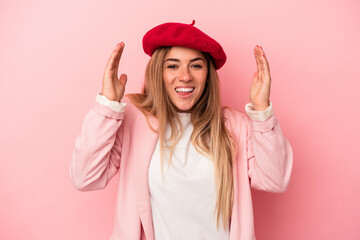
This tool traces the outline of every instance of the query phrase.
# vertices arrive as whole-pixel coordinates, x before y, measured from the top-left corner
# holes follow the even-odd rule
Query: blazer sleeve
[[[80,134],[76,137],[72,160],[69,167],[71,180],[75,188],[82,191],[87,191],[101,189],[105,188],[110,180],[118,171],[120,165],[122,142],[122,131],[120,127],[122,124],[124,113],[122,112],[117,112],[106,106],[95,101],[92,109],[88,112],[83,121]]]
[[[278,121],[275,115],[273,115],[264,121],[256,121],[246,116],[245,117],[247,128],[247,147],[248,169],[248,173],[252,188],[269,192],[276,192],[280,193],[285,191],[289,185],[293,162],[293,152],[290,144],[283,134]]]

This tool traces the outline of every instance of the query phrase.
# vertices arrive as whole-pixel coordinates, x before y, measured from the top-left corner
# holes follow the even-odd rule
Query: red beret
[[[162,46],[179,46],[186,47],[209,53],[213,58],[216,69],[220,69],[224,64],[226,60],[226,55],[222,48],[220,44],[216,41],[194,26],[195,21],[193,20],[192,24],[175,23],[171,22],[162,24],[155,27],[150,30],[144,35],[143,40],[143,48],[145,53],[151,56],[156,49]]]

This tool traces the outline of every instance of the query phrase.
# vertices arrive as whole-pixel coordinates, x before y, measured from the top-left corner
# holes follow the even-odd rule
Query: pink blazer
[[[83,122],[80,134],[76,138],[72,161],[70,165],[70,176],[76,189],[84,191],[103,189],[118,171],[120,175],[119,179],[115,220],[110,240],[155,240],[154,234],[148,182],[148,169],[151,157],[159,136],[150,129],[143,114],[129,102],[124,113],[118,113],[105,106],[95,102],[93,108],[88,112]],[[278,121],[274,115],[262,122],[252,120],[244,113],[228,109],[223,111],[226,119],[226,125],[237,141],[237,154],[233,168],[234,180],[234,202],[230,227],[230,240],[251,240],[255,239],[251,191],[250,187],[260,190],[271,192],[284,192],[288,186],[292,168],[293,156],[292,148],[282,132]],[[155,118],[150,118],[150,122],[156,129],[157,123]]]

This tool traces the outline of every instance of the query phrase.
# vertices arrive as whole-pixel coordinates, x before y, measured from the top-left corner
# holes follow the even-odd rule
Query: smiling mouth
[[[190,87],[189,88],[185,88],[181,87],[183,88],[175,88],[176,92],[181,93],[190,93],[194,91],[194,88]]]
[[[186,99],[191,97],[193,92],[195,88],[193,87],[179,87],[174,89],[176,90],[176,91],[179,97],[183,99]]]

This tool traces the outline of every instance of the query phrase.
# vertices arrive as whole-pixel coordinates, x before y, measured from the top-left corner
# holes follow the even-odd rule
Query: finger
[[[105,69],[105,73],[114,73],[114,61],[117,55],[118,51],[120,47],[120,44],[118,43],[112,53],[108,61]]]
[[[264,51],[262,47],[260,45],[260,49],[261,57],[260,57],[262,64],[263,62],[262,69],[265,71],[270,72],[269,64],[266,56]]]
[[[264,53],[261,47],[257,45],[256,52],[257,59],[258,69],[259,74],[262,74],[265,70],[266,72],[266,62],[264,58]]]
[[[117,87],[117,91],[119,95],[119,100],[120,102],[122,98],[123,98],[125,90],[125,86],[127,81],[127,75],[125,74],[121,74],[120,78],[119,79],[119,85]]]
[[[110,58],[107,66],[107,70],[113,71],[117,71],[119,59],[120,59],[124,46],[124,43],[122,42],[120,43],[118,43],[113,52]]]
[[[258,48],[258,44],[254,49],[254,53],[257,66],[257,72],[260,72],[261,69],[260,66],[259,56],[257,48]]]
[[[258,56],[259,66],[261,72],[265,71],[265,64],[266,64],[264,60],[265,60],[264,57],[264,53],[261,47],[262,46],[258,46],[257,51]]]
[[[120,78],[119,82],[120,80],[120,82],[123,86],[124,87],[125,87],[127,80],[127,75],[125,74],[121,74]]]
[[[120,45],[120,50],[119,48],[118,53],[114,61],[115,61],[116,66],[115,67],[116,70],[118,70],[119,65],[122,54],[125,46],[124,42],[121,42]]]
[[[262,47],[257,45],[256,52],[257,52],[258,60],[258,79],[262,81],[260,82],[265,82],[270,84],[270,73],[267,60],[266,58],[263,50]]]

